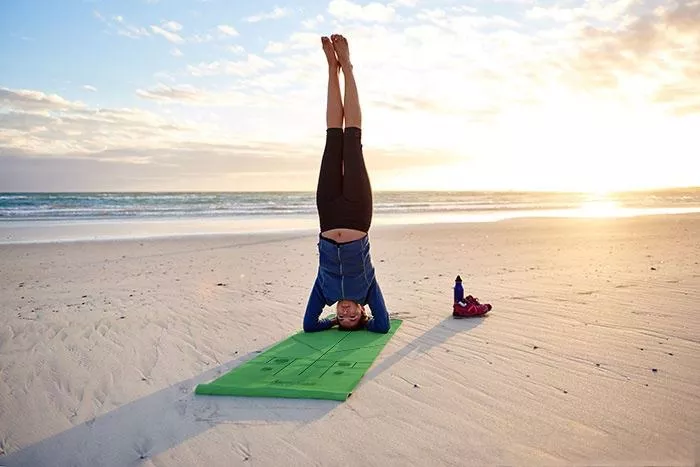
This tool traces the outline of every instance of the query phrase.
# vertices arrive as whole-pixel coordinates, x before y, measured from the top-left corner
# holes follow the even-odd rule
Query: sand
[[[700,214],[613,219],[523,219],[492,223],[378,227],[371,232],[373,259],[390,311],[405,322],[346,402],[194,396],[194,387],[215,377],[300,329],[302,315],[317,266],[316,235],[310,232],[0,246],[0,466],[94,466],[397,465],[697,465],[700,454]],[[495,308],[487,317],[457,321],[450,317],[453,280],[460,273],[467,291]]]

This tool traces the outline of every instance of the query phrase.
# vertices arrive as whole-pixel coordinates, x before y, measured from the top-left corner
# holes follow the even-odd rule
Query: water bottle
[[[462,284],[462,280],[460,276],[458,275],[455,280],[454,295],[454,303],[456,303],[460,302],[464,300],[464,292]]]

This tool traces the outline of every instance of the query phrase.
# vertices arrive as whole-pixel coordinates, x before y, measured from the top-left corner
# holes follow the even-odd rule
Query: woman
[[[361,139],[361,110],[347,40],[341,35],[332,35],[330,39],[322,36],[322,46],[327,58],[329,75],[328,82],[326,143],[321,165],[317,189],[317,206],[320,223],[318,273],[306,308],[303,327],[306,332],[321,331],[337,325],[341,328],[351,330],[363,328],[373,332],[388,333],[390,326],[389,317],[370,257],[370,246],[368,236],[372,215],[372,194],[370,182],[363,158]],[[324,307],[336,303],[336,317],[319,319]],[[345,86],[344,105],[341,99],[339,75],[341,69],[343,73]],[[365,305],[369,305],[372,312],[371,318],[365,314]]]

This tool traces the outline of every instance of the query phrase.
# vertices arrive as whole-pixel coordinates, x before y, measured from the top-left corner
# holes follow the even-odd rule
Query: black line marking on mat
[[[327,368],[326,369],[319,377],[319,379],[323,377],[329,370],[333,368],[337,368],[339,363],[342,363],[339,361],[335,361],[334,363]],[[353,369],[358,362],[353,363],[353,364],[343,368],[349,369]],[[346,370],[341,370],[344,371]]]
[[[335,364],[331,365],[327,368],[326,369],[319,377],[319,379],[323,377],[329,370],[335,366]]]
[[[274,377],[275,376],[288,367],[297,360],[296,358],[294,359],[290,359],[290,361],[286,365],[276,372],[274,373]]]
[[[351,368],[356,368],[358,364],[367,364],[368,366],[367,370],[371,366],[373,362],[356,361]]]
[[[321,352],[322,350],[323,349],[319,349],[312,346],[307,343],[297,339],[297,336],[292,336],[292,339],[298,343],[300,343],[318,352]],[[335,345],[338,343],[334,344]]]
[[[299,373],[299,375],[303,374],[303,373],[320,360],[328,353],[337,345],[339,344],[348,337],[351,333],[348,332],[344,337],[337,342],[330,348],[303,370]]]
[[[382,345],[372,345],[368,346],[365,346],[357,348],[334,350],[337,352],[345,352],[349,351],[358,350],[367,349],[375,347],[379,347]],[[334,348],[332,348],[327,351],[328,352],[329,352]]]

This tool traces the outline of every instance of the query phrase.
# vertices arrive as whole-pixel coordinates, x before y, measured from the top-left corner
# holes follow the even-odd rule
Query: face
[[[342,300],[337,303],[336,310],[339,325],[344,328],[352,328],[358,324],[363,314],[363,307],[354,301],[346,300]]]

